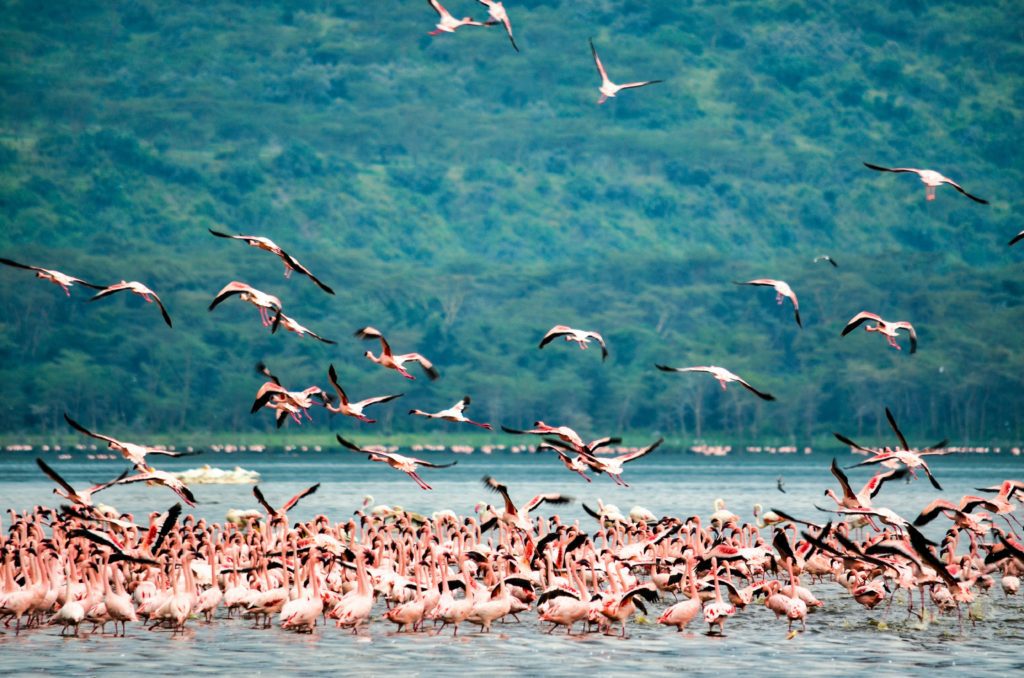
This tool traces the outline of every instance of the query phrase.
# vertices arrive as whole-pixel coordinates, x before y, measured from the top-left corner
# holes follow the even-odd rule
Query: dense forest
[[[1021,227],[1024,132],[1024,18],[1018,2],[713,0],[507,0],[519,54],[498,25],[429,37],[438,19],[427,2],[110,0],[0,0],[0,257],[62,271],[98,284],[137,279],[159,293],[175,323],[171,330],[141,298],[125,293],[88,304],[93,291],[76,286],[70,295],[20,269],[0,269],[0,432],[6,437],[70,434],[62,413],[109,434],[196,435],[274,431],[271,414],[250,415],[261,359],[293,390],[326,383],[330,363],[353,398],[404,392],[404,399],[378,407],[373,426],[318,414],[301,430],[351,429],[360,443],[388,434],[458,430],[405,414],[410,408],[438,411],[470,393],[474,419],[521,428],[537,419],[571,426],[585,435],[668,435],[678,439],[811,441],[837,430],[856,437],[885,435],[883,408],[890,405],[913,442],[1010,442],[1024,439],[1024,245],[1006,246]],[[254,308],[234,300],[206,311],[216,292],[235,279],[281,297],[287,314],[337,345],[262,328]],[[420,351],[435,362],[441,379],[408,381],[365,360],[355,328],[380,327],[398,352]],[[847,320],[862,309],[916,325],[920,349],[895,351],[874,333],[839,334]],[[208,229],[269,236],[338,292],[330,297],[300,275],[286,279],[276,256],[208,234]],[[946,186],[930,202],[915,175],[873,173],[863,163],[936,169],[992,204],[978,205]],[[709,375],[659,373],[655,365],[723,365],[778,399],[764,403],[734,383],[724,392]],[[545,331],[557,323],[602,332],[610,358],[560,342],[536,349]],[[665,80],[596,105],[599,84],[588,37],[615,81]],[[800,298],[803,330],[770,290],[732,284],[760,276],[787,280]],[[486,8],[469,0],[444,0],[454,15],[486,18]],[[838,268],[813,259],[831,254]]]

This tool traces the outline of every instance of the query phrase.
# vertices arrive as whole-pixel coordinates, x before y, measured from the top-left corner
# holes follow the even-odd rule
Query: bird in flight
[[[726,390],[727,384],[733,382],[738,383],[759,397],[764,400],[771,401],[775,400],[775,397],[768,393],[760,391],[741,378],[725,368],[714,366],[698,366],[682,368],[669,367],[664,365],[656,364],[656,367],[660,370],[668,372],[705,372],[710,374],[720,383],[723,390]]]
[[[156,303],[159,308],[165,322],[169,327],[173,327],[171,319],[162,302],[155,292],[143,284],[135,281],[129,282],[123,280],[117,283],[104,288],[89,300],[91,302],[121,291],[130,291],[140,296],[148,303]]]
[[[381,356],[376,356],[368,350],[363,354],[373,362],[387,368],[396,370],[410,381],[416,379],[402,366],[408,362],[418,362],[431,380],[436,380],[440,375],[431,362],[419,353],[411,353],[399,355],[394,355],[389,344],[381,332],[375,328],[367,326],[356,330],[355,336],[364,340],[379,340],[382,347]]]
[[[602,348],[602,361],[608,357],[608,353],[605,342],[602,336],[597,332],[575,329],[562,325],[556,325],[549,330],[543,337],[538,346],[541,349],[556,338],[563,336],[568,343],[574,341],[578,343],[580,349],[585,350],[591,340],[596,340]]]
[[[849,320],[840,336],[845,336],[862,324],[869,321],[874,321],[875,325],[865,325],[865,330],[869,332],[878,332],[885,336],[890,346],[900,350],[902,349],[896,341],[899,330],[904,329],[909,332],[910,342],[910,354],[916,353],[917,339],[916,332],[912,324],[906,321],[892,322],[883,320],[880,316],[866,311],[862,311]]]
[[[664,82],[661,80],[656,80],[626,83],[621,85],[613,83],[609,78],[605,69],[598,55],[592,39],[590,39],[590,44],[594,61],[602,81],[599,90],[601,94],[597,104],[602,104],[609,98],[613,98],[622,90],[643,87],[649,85]]]
[[[786,282],[780,280],[768,279],[757,279],[744,282],[733,282],[738,285],[768,286],[773,288],[776,292],[776,299],[778,304],[782,305],[784,297],[790,299],[794,309],[795,319],[798,326],[802,328],[802,323],[799,312],[799,305],[796,294]]]
[[[270,239],[262,236],[244,235],[233,235],[216,231],[212,229],[208,229],[211,234],[217,237],[244,241],[251,246],[273,253],[281,259],[285,267],[284,277],[289,278],[292,272],[295,271],[307,277],[324,291],[330,294],[335,294],[333,290],[321,281],[296,259],[286,252]]]
[[[877,171],[899,173],[915,173],[926,186],[926,200],[931,201],[936,198],[936,188],[942,185],[950,185],[965,196],[978,203],[988,205],[987,201],[969,193],[954,181],[934,170],[910,168],[888,168],[864,162],[864,166]]]
[[[17,268],[34,271],[37,278],[49,281],[61,287],[64,291],[66,295],[70,297],[70,293],[69,288],[75,284],[79,284],[94,289],[99,290],[103,289],[101,286],[95,285],[84,281],[80,279],[55,270],[46,269],[34,266],[21,264],[6,258],[0,258],[0,263]]]

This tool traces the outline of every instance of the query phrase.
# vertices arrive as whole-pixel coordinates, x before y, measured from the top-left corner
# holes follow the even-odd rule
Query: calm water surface
[[[522,623],[498,624],[489,636],[464,623],[459,637],[393,633],[393,625],[379,620],[382,604],[367,635],[356,636],[328,625],[311,636],[298,636],[275,629],[253,630],[249,621],[218,619],[211,625],[192,620],[183,638],[130,625],[126,639],[101,636],[61,639],[57,629],[36,630],[16,638],[0,628],[0,676],[52,673],[79,675],[186,672],[190,674],[267,675],[298,673],[353,673],[357,675],[435,675],[454,671],[491,675],[619,675],[627,671],[661,674],[685,672],[701,675],[744,670],[761,674],[855,675],[1010,674],[1024,670],[1024,600],[995,592],[980,597],[974,608],[981,621],[960,631],[954,616],[925,624],[905,618],[900,598],[886,617],[887,628],[877,628],[883,611],[866,612],[833,582],[811,586],[826,607],[809,617],[807,633],[786,641],[786,625],[761,606],[750,606],[727,623],[725,638],[708,638],[695,620],[689,634],[676,634],[655,624],[633,623],[627,640],[591,635],[581,638],[545,634],[534,613],[521,614]],[[815,520],[828,518],[813,506],[829,506],[823,489],[837,486],[827,468],[832,455],[734,455],[714,459],[661,450],[626,467],[625,479],[633,486],[621,489],[603,476],[589,483],[566,471],[552,456],[502,453],[485,454],[420,453],[440,462],[458,460],[456,468],[424,471],[422,475],[435,489],[424,493],[408,477],[355,455],[332,451],[211,454],[193,458],[160,460],[159,467],[176,471],[206,463],[226,469],[238,465],[261,472],[260,487],[274,505],[314,482],[323,483],[318,493],[306,498],[289,516],[302,521],[322,512],[336,521],[347,519],[369,493],[374,500],[427,514],[445,508],[467,515],[477,502],[498,500],[481,486],[480,478],[487,473],[506,483],[517,502],[541,492],[560,491],[572,494],[578,501],[554,509],[590,529],[596,525],[580,508],[581,501],[595,507],[599,498],[625,511],[638,504],[660,514],[710,516],[715,497],[725,498],[731,510],[748,520],[755,502]],[[938,493],[924,480],[886,485],[876,502],[910,518],[938,495],[954,500],[978,487],[1024,476],[1024,459],[1003,455],[937,457],[931,466],[946,490]],[[33,452],[0,454],[0,509],[57,503],[50,482],[36,469]],[[194,485],[199,504],[193,514],[220,521],[229,508],[257,508],[248,485]],[[138,516],[169,507],[177,498],[164,488],[135,485],[105,490],[103,500]],[[54,453],[41,455],[74,485],[107,479],[122,471],[122,461],[88,461],[80,451],[70,460],[57,460]],[[871,476],[871,469],[849,470],[855,490]],[[842,466],[859,460],[837,450]],[[776,477],[785,479],[785,495],[776,490]],[[665,604],[650,607],[652,622]]]

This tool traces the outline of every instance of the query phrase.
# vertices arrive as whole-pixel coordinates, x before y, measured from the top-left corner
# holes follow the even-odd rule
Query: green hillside
[[[63,412],[113,435],[272,431],[271,414],[249,415],[261,359],[291,388],[326,384],[327,364],[334,362],[351,397],[406,392],[404,399],[378,408],[376,428],[337,418],[330,425],[371,443],[374,433],[458,430],[405,415],[410,407],[439,411],[469,393],[475,418],[519,427],[544,418],[596,436],[612,433],[803,441],[841,430],[852,436],[885,434],[883,408],[889,404],[914,442],[1018,441],[1024,436],[1023,247],[1005,245],[1022,228],[1020,186],[1024,185],[1024,26],[1018,2],[560,1],[506,1],[521,52],[515,53],[499,26],[430,37],[437,17],[426,2],[120,0],[104,3],[1,0],[0,16],[0,257],[63,271],[98,284],[139,279],[159,293],[175,322],[173,331],[139,297],[123,294],[89,304],[90,289],[73,288],[71,298],[23,270],[0,269],[0,434],[68,434]],[[337,346],[263,329],[253,308],[233,300],[206,311],[218,289],[236,279],[281,297],[287,313]],[[369,363],[352,331],[367,324],[383,329],[397,352],[420,351],[438,364],[442,379],[407,381]],[[913,357],[862,331],[840,338],[844,323],[861,309],[916,325],[920,346]],[[300,275],[286,280],[275,256],[208,235],[207,229],[270,236],[337,291],[330,297]],[[915,175],[874,173],[861,162],[937,169],[992,204],[979,206],[945,186],[930,203]],[[734,384],[724,394],[709,376],[658,373],[653,364],[725,366],[779,399],[765,404]],[[611,358],[559,342],[537,351],[537,341],[555,323],[597,330],[607,338]],[[586,41],[592,37],[613,80],[666,80],[597,105],[599,79]],[[757,276],[788,280],[800,297],[803,331],[770,290],[732,285]],[[469,0],[446,0],[453,15],[484,18],[487,9]],[[321,412],[308,431],[328,429]],[[812,259],[827,252],[839,268]]]

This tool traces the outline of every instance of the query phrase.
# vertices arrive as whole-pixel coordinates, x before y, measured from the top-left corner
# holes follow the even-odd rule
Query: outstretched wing
[[[899,428],[891,411],[887,406],[885,411],[888,422],[895,433],[900,444],[902,450],[910,450],[910,448],[905,437]]]
[[[92,432],[85,428],[73,419],[65,412],[64,415],[65,420],[76,430],[90,437],[104,441],[119,447],[123,445],[121,442],[110,437]]]
[[[638,459],[652,452],[660,446],[664,442],[664,438],[659,438],[657,441],[645,448],[638,451],[617,457],[617,461],[624,463]]]
[[[74,488],[40,458],[36,458],[36,462],[40,469],[52,480],[63,488],[69,495],[76,494]]]
[[[737,378],[737,382],[742,386],[750,391],[762,399],[768,401],[774,401],[775,397],[769,393],[760,391],[741,378]]]
[[[268,503],[263,494],[259,488],[258,485],[254,485],[253,489],[253,493],[256,499],[260,504],[267,512],[271,516],[275,514],[276,512],[272,506]]]
[[[283,511],[288,511],[293,507],[303,498],[316,492],[320,486],[320,482],[314,485],[309,487],[295,495],[284,504],[282,508]]]
[[[605,69],[599,57],[593,42],[592,38],[589,40],[595,65],[599,74],[603,82],[608,82],[609,80]]]
[[[855,329],[864,322],[870,320],[878,322],[883,321],[879,316],[873,313],[862,311],[850,319],[842,331],[840,336],[845,336]]]

